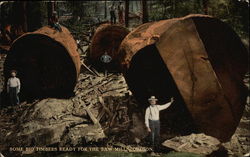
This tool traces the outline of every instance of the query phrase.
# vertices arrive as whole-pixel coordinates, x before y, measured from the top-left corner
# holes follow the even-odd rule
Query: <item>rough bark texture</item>
[[[190,15],[183,18],[179,18],[144,24],[140,26],[128,35],[123,41],[120,47],[120,59],[126,79],[132,91],[142,102],[146,102],[147,97],[153,94],[160,98],[160,101],[166,101],[163,97],[169,97],[178,95],[178,91],[183,99],[187,108],[199,130],[207,134],[218,138],[223,141],[229,140],[235,131],[243,112],[246,100],[247,91],[243,83],[243,78],[247,70],[247,51],[237,34],[227,25],[219,20],[209,16],[201,15]],[[157,61],[152,58],[151,62],[159,63],[159,67],[152,63],[152,66],[145,62],[147,66],[152,68],[144,68],[141,66],[141,71],[145,71],[144,76],[138,77],[142,83],[138,86],[130,82],[136,82],[136,77],[132,77],[140,71],[138,67],[136,71],[136,62],[140,62],[144,55],[149,55],[151,52],[160,54],[160,57],[156,57]],[[152,75],[158,75],[154,77],[160,77],[158,82],[151,82],[146,78]],[[169,90],[167,86],[159,85],[161,83],[170,84]],[[161,74],[161,70],[155,69],[160,67],[166,70]],[[153,88],[162,88],[158,92]],[[165,95],[159,94],[165,91]],[[175,81],[170,82],[171,78]],[[150,51],[146,50],[151,47]],[[174,86],[179,90],[176,91]]]
[[[129,25],[129,0],[125,0],[125,26],[128,27]]]
[[[12,24],[13,26],[15,39],[19,36],[26,32],[27,32],[27,6],[26,8],[27,2],[14,2],[13,5],[13,10],[14,10],[16,11],[12,13]]]
[[[49,1],[51,2],[47,2],[47,12],[48,20],[48,24],[50,24],[50,19],[52,16],[55,9],[55,5],[53,4],[56,2]]]
[[[73,92],[80,70],[80,59],[79,55],[77,51],[77,46],[75,41],[69,31],[64,27],[62,27],[62,32],[59,32],[49,27],[46,26],[36,31],[31,33],[27,33],[23,35],[14,41],[5,62],[4,66],[4,70],[5,80],[8,79],[10,70],[15,69],[18,71],[18,76],[21,81],[21,93],[24,99],[30,99],[48,97],[67,97],[72,96]]]
[[[146,0],[142,0],[142,23],[144,23],[148,22],[148,12],[147,1]]]
[[[93,65],[97,66],[98,67],[103,67],[103,63],[100,60],[100,58],[106,51],[108,55],[112,57],[112,60],[107,66],[108,69],[117,69],[118,65],[118,59],[117,61],[118,51],[119,47],[122,41],[126,36],[129,32],[126,28],[118,25],[102,24],[104,25],[99,26],[96,31],[92,39],[92,42],[90,47],[90,51],[89,58]]]

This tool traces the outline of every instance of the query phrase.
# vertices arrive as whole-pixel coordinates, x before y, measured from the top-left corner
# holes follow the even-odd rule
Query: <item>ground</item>
[[[75,91],[76,95],[72,100],[76,101],[80,104],[93,105],[88,109],[92,116],[88,113],[87,120],[91,123],[99,123],[105,134],[109,136],[106,142],[107,144],[116,142],[118,145],[122,143],[128,144],[132,137],[128,137],[127,133],[129,128],[131,129],[131,124],[136,124],[131,122],[135,117],[128,112],[130,106],[135,108],[137,105],[135,100],[130,91],[129,91],[122,73],[109,73],[105,75],[104,73],[95,71],[91,66],[89,71],[86,67],[82,66],[82,68]],[[228,151],[229,156],[241,156],[249,152],[250,152],[250,108],[249,97],[244,114],[236,131],[231,140],[231,141],[222,144]],[[5,104],[1,104],[0,117],[0,150],[2,150],[4,145],[4,138],[10,134],[15,129],[17,122],[24,112],[39,102],[28,103],[24,102],[17,106],[6,106]],[[80,41],[80,46],[82,50],[79,50],[82,62],[86,61],[87,46],[89,42],[89,37],[84,35],[79,37],[75,36],[75,38],[80,40],[80,38],[85,39]],[[0,91],[3,91],[3,65],[6,55],[1,53],[0,66]],[[79,115],[86,114],[87,111],[79,108],[79,112],[76,112],[76,116]],[[135,138],[134,141],[135,141],[134,146],[143,144],[140,140]],[[250,79],[245,79],[246,84],[248,84]],[[80,145],[79,141],[72,141]],[[69,130],[74,133],[74,130]]]

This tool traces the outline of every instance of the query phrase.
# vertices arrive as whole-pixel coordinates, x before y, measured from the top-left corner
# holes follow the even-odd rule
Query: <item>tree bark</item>
[[[104,10],[105,8],[104,17],[106,20],[107,16],[107,0],[105,0],[105,4],[104,8],[105,6]]]
[[[48,25],[50,23],[50,19],[52,16],[54,10],[55,4],[54,6],[54,2],[51,1],[47,3],[47,7],[48,21]]]
[[[147,0],[142,0],[142,23],[144,23],[148,22],[148,13],[147,4]]]
[[[203,8],[204,14],[208,14],[208,6],[209,0],[203,0]]]
[[[71,34],[68,29],[62,26],[62,32],[58,32],[51,28],[47,26],[45,26],[34,32],[27,33],[22,36],[16,40],[12,43],[9,54],[5,61],[4,66],[4,73],[6,78],[9,78],[9,71],[12,69],[16,69],[19,73],[19,77],[22,82],[22,91],[20,97],[24,100],[31,100],[43,98],[47,97],[62,98],[68,98],[72,96],[75,85],[79,75],[81,63],[80,62],[80,57],[77,51],[77,45]]]
[[[139,103],[141,108],[147,107],[148,97],[152,95],[156,96],[162,102],[173,94],[176,99],[181,102],[183,97],[185,106],[187,107],[195,123],[199,130],[222,141],[228,141],[235,131],[243,114],[247,92],[243,80],[244,76],[247,71],[247,50],[240,38],[227,24],[215,18],[205,15],[189,15],[189,16],[156,22],[148,23],[143,27],[139,27],[125,37],[119,49],[120,61],[126,81],[131,91]],[[169,71],[172,77],[167,77]],[[175,109],[185,109],[180,106]],[[162,116],[162,123],[166,116]],[[174,103],[173,107],[177,107]]]
[[[17,1],[13,3],[13,10],[15,10],[12,15],[13,15],[12,18],[12,23],[14,30],[14,34],[15,38],[20,35],[26,32],[27,32],[27,20],[26,3],[28,2],[22,2],[24,1],[20,2]]]
[[[125,0],[125,26],[128,27],[129,25],[129,0]]]
[[[124,38],[128,35],[129,31],[128,29],[122,26],[113,25],[107,24],[103,24],[98,27],[92,39],[90,48],[90,52],[88,56],[89,60],[92,64],[93,67],[97,70],[104,70],[119,71],[119,60],[117,60],[117,59],[119,55],[118,53],[119,47]],[[106,53],[113,59],[108,63],[104,64],[101,60],[102,56]],[[102,68],[105,66],[105,69]],[[105,41],[105,43],[102,42]]]
[[[173,17],[177,16],[176,15],[176,1],[174,0],[172,1],[173,5]]]

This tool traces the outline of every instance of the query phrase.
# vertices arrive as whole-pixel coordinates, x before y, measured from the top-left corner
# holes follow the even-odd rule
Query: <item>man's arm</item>
[[[17,89],[17,93],[21,92],[20,91],[21,84],[19,79],[17,77],[17,86],[18,84]]]
[[[149,108],[147,108],[145,114],[145,124],[148,130],[149,131],[150,131],[149,124]]]
[[[170,102],[167,103],[163,105],[157,105],[158,109],[161,110],[167,109],[174,101],[174,98],[172,97]]]
[[[9,93],[10,80],[11,79],[8,79],[7,84],[7,93]]]

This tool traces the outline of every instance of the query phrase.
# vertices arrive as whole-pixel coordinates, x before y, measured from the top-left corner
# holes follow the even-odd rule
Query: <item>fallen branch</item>
[[[93,74],[98,76],[95,72],[91,70],[88,66],[83,63],[83,61],[81,61],[81,63],[87,70]]]

